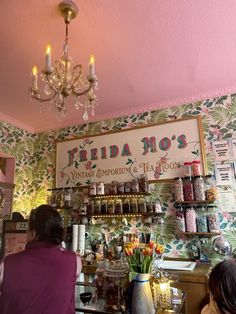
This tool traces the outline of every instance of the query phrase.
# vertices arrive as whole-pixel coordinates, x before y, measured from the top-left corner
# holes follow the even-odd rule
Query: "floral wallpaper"
[[[82,136],[90,136],[94,134],[126,129],[147,124],[164,122],[170,120],[193,116],[201,115],[202,119],[208,169],[208,173],[213,173],[213,157],[211,143],[212,140],[221,138],[225,139],[236,137],[236,95],[229,95],[164,109],[149,112],[92,123],[75,126],[46,133],[32,134],[0,121],[0,139],[1,151],[16,157],[15,190],[14,195],[13,210],[22,212],[26,217],[31,209],[45,202],[47,195],[47,189],[54,187],[55,173],[55,155],[56,141]],[[174,198],[171,184],[164,183],[157,183],[152,185],[152,193],[151,198],[161,200],[166,216],[153,221],[149,218],[145,219],[111,219],[104,221],[102,226],[98,223],[90,226],[91,235],[95,237],[101,234],[101,228],[108,230],[113,236],[117,236],[123,232],[135,232],[149,229],[154,234],[163,234],[166,245],[166,254],[171,256],[180,257],[187,256],[187,251],[189,240],[175,234],[175,217]],[[236,247],[236,240],[235,233],[236,222],[234,214],[226,213],[220,213],[220,221],[222,232],[226,238],[230,241],[233,247]],[[211,239],[204,239],[205,243],[211,241]]]

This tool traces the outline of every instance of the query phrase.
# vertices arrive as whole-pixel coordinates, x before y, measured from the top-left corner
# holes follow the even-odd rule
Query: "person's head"
[[[19,220],[24,220],[24,216],[19,212],[12,212],[12,220],[16,221]]]
[[[62,226],[62,220],[58,212],[49,205],[42,205],[32,210],[29,217],[28,229],[27,236],[27,240],[30,241],[34,240],[41,241],[49,242],[56,245],[60,244],[63,240],[64,230]]]
[[[230,260],[226,260],[217,264],[213,269],[210,275],[209,280],[209,288],[213,298],[217,305],[221,313],[225,313],[236,314],[236,261],[232,259]]]

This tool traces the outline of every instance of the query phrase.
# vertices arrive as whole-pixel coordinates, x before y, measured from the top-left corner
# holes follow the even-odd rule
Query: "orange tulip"
[[[126,256],[132,256],[133,254],[133,248],[131,247],[127,247],[126,249],[125,247],[125,252]]]
[[[146,256],[152,256],[153,254],[153,249],[149,247],[146,247],[143,251],[143,255]]]
[[[151,240],[148,244],[147,246],[152,249],[154,249],[155,248],[157,244],[153,241]]]
[[[160,254],[159,255],[164,253],[164,246],[160,244],[158,244],[155,249],[156,254]]]

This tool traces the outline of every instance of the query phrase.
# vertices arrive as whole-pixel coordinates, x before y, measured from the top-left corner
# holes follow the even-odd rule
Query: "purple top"
[[[35,241],[31,241],[26,245],[26,249],[21,252],[7,256],[4,260],[4,269],[3,280],[1,289],[0,304],[0,314],[7,314],[70,314],[75,313],[75,307],[74,300],[76,276],[77,262],[75,253],[67,250],[61,250],[61,246],[56,246],[50,243]]]

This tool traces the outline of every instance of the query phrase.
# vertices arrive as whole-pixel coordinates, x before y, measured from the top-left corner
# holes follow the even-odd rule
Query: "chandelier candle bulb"
[[[46,48],[46,64],[45,68],[47,72],[51,72],[51,47],[49,43]]]
[[[89,67],[89,75],[91,76],[95,76],[95,59],[93,55],[90,56]]]
[[[37,66],[34,66],[32,69],[32,86],[33,90],[37,90],[38,88],[38,71]]]

